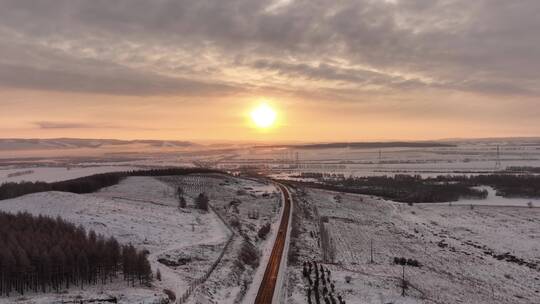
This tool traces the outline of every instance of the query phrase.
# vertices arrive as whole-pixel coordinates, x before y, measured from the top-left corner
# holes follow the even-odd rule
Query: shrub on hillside
[[[176,294],[172,291],[169,289],[165,289],[162,291],[166,294],[169,299],[170,303],[174,303],[176,300]]]
[[[270,223],[266,223],[259,229],[258,234],[259,239],[266,239],[266,238],[269,233],[271,229],[271,227]]]
[[[403,265],[415,267],[421,267],[421,266],[420,262],[414,259],[409,258],[409,259],[402,257],[394,257],[394,261],[393,259],[394,264],[401,265]]]
[[[259,256],[256,248],[250,242],[246,241],[244,241],[240,250],[239,256],[239,260],[245,265],[248,265],[254,268],[256,268],[259,264]]]

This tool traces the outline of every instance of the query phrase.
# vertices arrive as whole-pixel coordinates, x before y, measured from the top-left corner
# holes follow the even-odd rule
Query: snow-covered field
[[[236,234],[233,238],[230,248],[226,252],[221,263],[207,281],[196,289],[193,296],[189,298],[188,303],[252,303],[258,286],[253,284],[264,271],[265,265],[264,260],[271,250],[273,235],[275,231],[280,210],[280,194],[274,185],[270,182],[264,183],[256,180],[227,177],[220,175],[190,175],[188,176],[165,177],[160,179],[165,182],[176,187],[180,187],[189,195],[198,195],[201,191],[200,187],[203,183],[214,210],[221,215],[224,220]],[[262,258],[258,268],[252,268],[246,265],[239,265],[238,259],[244,240],[248,240],[258,250]],[[257,237],[257,232],[264,223],[271,223],[273,228],[270,235],[262,240]]]
[[[314,172],[318,173],[341,174],[348,176],[372,176],[404,174],[419,175],[426,177],[432,177],[440,175],[457,175],[488,174],[511,166],[540,166],[540,144],[538,140],[522,141],[518,140],[504,141],[491,140],[493,141],[477,141],[457,142],[455,147],[409,148],[356,149],[352,148],[314,149],[265,149],[253,150],[234,159],[228,161],[228,165],[247,163],[254,165],[267,163],[273,175],[295,175]],[[499,145],[499,155],[496,154]],[[298,161],[295,157],[298,152]],[[500,165],[496,164],[499,159]]]
[[[298,237],[293,239],[293,245],[298,255],[298,263],[290,265],[289,290],[288,303],[306,303],[306,283],[302,278],[302,261],[321,261],[331,270],[337,293],[350,303],[540,303],[540,208],[481,206],[474,207],[439,204],[407,205],[382,200],[367,196],[337,193],[311,189],[304,195],[299,194],[300,223]],[[405,277],[410,284],[405,297],[401,296],[401,283],[402,267],[393,263],[395,257],[415,259],[421,263],[421,267],[405,266]],[[324,257],[320,245],[320,219],[331,239]],[[371,263],[371,241],[373,245],[374,263]],[[351,283],[344,282],[346,275],[351,277]]]
[[[457,146],[417,148],[367,148],[363,149],[347,148],[317,149],[273,148],[263,149],[240,145],[225,145],[221,147],[193,145],[171,150],[165,145],[153,145],[151,150],[130,145],[112,145],[112,150],[108,150],[94,142],[90,142],[91,146],[84,149],[99,150],[103,154],[73,154],[73,144],[80,144],[77,140],[63,148],[67,154],[40,154],[33,150],[30,158],[21,153],[31,148],[25,146],[14,150],[12,157],[18,158],[3,158],[0,152],[0,184],[4,182],[33,181],[59,181],[103,172],[160,167],[181,167],[206,166],[226,170],[237,170],[245,166],[264,168],[270,176],[281,179],[285,179],[303,173],[316,173],[339,174],[346,176],[372,176],[404,174],[411,174],[432,177],[440,175],[468,175],[489,174],[509,167],[532,166],[540,167],[540,139],[532,139],[461,141],[449,142]],[[52,142],[53,147],[60,148],[57,142]],[[14,173],[24,173],[20,175],[8,176]],[[30,170],[35,171],[30,174],[24,172]],[[497,146],[501,151],[497,155]],[[128,146],[132,148],[125,150]]]
[[[0,169],[0,184],[10,182],[14,182],[29,181],[33,182],[37,181],[50,182],[62,181],[86,176],[95,174],[111,172],[126,171],[136,170],[138,167],[130,166],[104,166],[75,167],[23,167],[4,169]]]

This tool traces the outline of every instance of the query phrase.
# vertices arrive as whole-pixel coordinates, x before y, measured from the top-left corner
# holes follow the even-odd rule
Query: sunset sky
[[[540,136],[540,1],[536,0],[290,0],[266,1],[242,0],[0,0],[0,138],[44,138],[61,137],[140,139],[302,141],[420,139],[471,137]],[[276,125],[264,130],[254,127],[249,112],[263,101],[277,112]]]

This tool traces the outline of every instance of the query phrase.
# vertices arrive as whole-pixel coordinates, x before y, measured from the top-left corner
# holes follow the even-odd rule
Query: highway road
[[[255,300],[255,304],[271,304],[273,300],[274,295],[277,285],[277,281],[281,262],[284,257],[283,255],[287,239],[287,232],[289,223],[289,219],[291,215],[291,198],[289,193],[285,186],[278,184],[278,186],[283,194],[284,200],[284,209],[279,228],[273,248],[260,286]]]

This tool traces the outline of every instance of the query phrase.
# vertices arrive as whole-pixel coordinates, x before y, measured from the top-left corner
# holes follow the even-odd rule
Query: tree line
[[[457,201],[460,197],[477,198],[483,198],[487,197],[487,191],[473,189],[467,185],[455,183],[438,183],[426,181],[419,176],[399,175],[393,176],[351,177],[337,180],[325,180],[324,183],[301,183],[311,187],[324,189],[334,191],[338,191],[361,194],[373,195],[400,202],[412,203],[419,202],[444,202]]]
[[[167,168],[165,169],[137,170],[133,171],[116,172],[97,174],[70,180],[49,183],[45,182],[18,182],[20,183],[11,182],[0,185],[0,200],[12,198],[32,193],[48,191],[59,191],[76,193],[81,194],[94,192],[102,188],[112,186],[117,184],[123,179],[130,176],[165,176],[184,175],[198,173],[223,173],[216,170],[201,168]]]
[[[132,245],[121,245],[114,237],[106,238],[91,230],[87,232],[82,226],[77,226],[58,217],[54,219],[46,216],[33,216],[28,213],[11,214],[0,211],[0,279],[0,296],[9,295],[16,292],[22,295],[29,291],[36,292],[58,291],[75,286],[82,288],[86,285],[103,284],[110,282],[121,274],[124,280],[129,284],[149,284],[152,279],[152,271],[145,252],[136,250]]]
[[[303,263],[302,276],[308,281],[307,295],[307,304],[322,304],[322,300],[326,304],[346,304],[346,301],[337,293],[334,282],[331,278],[331,272],[328,268],[324,268],[323,265],[319,264],[315,261],[306,261]]]
[[[489,175],[481,175],[469,177],[465,179],[461,178],[461,182],[476,185],[485,185],[493,187],[497,191],[497,195],[505,197],[537,198],[540,198],[540,176],[532,174],[493,174]],[[460,177],[453,177],[452,180],[460,180]]]
[[[403,175],[399,174],[394,176],[345,177],[336,179],[320,179],[318,183],[302,182],[291,182],[296,184],[329,190],[371,195],[377,196],[396,201],[409,203],[434,202],[450,202],[465,198],[485,199],[488,194],[486,190],[476,189],[474,187],[483,185],[492,187],[497,191],[497,195],[508,197],[540,198],[540,176],[531,174],[492,174],[469,176],[462,175],[429,177],[423,178],[419,175]]]

